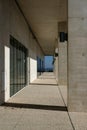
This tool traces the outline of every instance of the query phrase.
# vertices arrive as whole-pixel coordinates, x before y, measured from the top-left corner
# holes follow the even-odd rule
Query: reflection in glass
[[[24,87],[25,87],[26,83],[26,64],[27,50],[24,46],[15,39],[12,37],[11,36],[10,43],[10,96],[11,96],[13,95]]]

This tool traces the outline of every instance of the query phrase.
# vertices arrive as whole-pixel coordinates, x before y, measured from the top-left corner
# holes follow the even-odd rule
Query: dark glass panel
[[[26,83],[26,58],[27,54],[26,56],[27,51],[25,47],[15,39],[12,37],[11,36],[10,43],[10,96],[14,95],[14,94],[24,87],[25,87]]]

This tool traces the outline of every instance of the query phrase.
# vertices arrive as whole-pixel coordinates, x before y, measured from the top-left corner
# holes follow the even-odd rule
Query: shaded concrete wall
[[[59,42],[58,46],[59,44],[59,60],[58,64],[59,64],[58,70],[59,78],[59,84],[62,85],[67,85],[67,42],[61,42],[63,43]]]
[[[59,68],[58,66],[58,73],[59,77],[58,75],[59,79],[59,84],[62,85],[67,85],[67,41],[61,42],[60,43],[60,39],[59,37],[58,44],[58,51],[59,55],[58,60],[59,61],[58,64]],[[62,32],[67,33],[67,22],[60,22],[58,25],[58,29],[59,33]]]
[[[58,57],[55,57],[54,68],[54,72],[57,83],[58,81]]]
[[[69,111],[78,111],[87,112],[87,1],[85,0],[68,0],[68,31],[69,35],[68,52],[68,107]]]
[[[37,76],[37,56],[41,57],[43,60],[43,51],[42,53],[41,49],[34,38],[33,37],[23,16],[16,4],[14,0],[1,0],[0,3],[0,103],[9,99],[10,91],[9,92],[10,84],[10,69],[9,71],[10,65],[10,35],[11,35],[24,45],[28,50],[28,56],[27,61],[28,59],[27,66],[28,72],[27,70],[28,83],[29,85],[29,82],[35,80]],[[32,69],[35,67],[35,70]],[[30,77],[30,81],[29,80]]]
[[[10,14],[11,18],[11,24],[10,22],[11,33],[14,37],[15,35],[15,38],[19,40],[23,45],[25,45],[28,50],[28,54],[29,52],[28,56],[30,57],[29,62],[30,60],[30,64],[28,65],[30,65],[29,76],[28,76],[30,80],[30,82],[31,82],[37,78],[37,56],[38,56],[43,59],[43,54],[39,46],[35,40],[33,36],[29,30],[28,26],[23,16],[17,6],[15,2],[16,1],[11,0],[13,1],[10,0],[11,12],[11,16]],[[16,19],[16,24],[15,22]]]
[[[56,40],[55,45],[54,60],[54,72],[57,83],[58,81],[58,59],[59,61],[58,56],[55,56],[55,54],[58,54],[58,40]]]

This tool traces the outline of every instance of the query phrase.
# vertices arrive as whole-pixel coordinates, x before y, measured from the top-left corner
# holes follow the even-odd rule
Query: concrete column
[[[9,58],[10,54],[9,39],[9,0],[0,0],[0,104],[4,102],[5,101],[7,101],[10,95],[9,92],[9,84],[10,78],[9,71],[10,65]]]
[[[28,49],[27,61],[27,84],[29,87],[30,79],[30,59],[29,55],[29,51]]]
[[[64,40],[64,42],[60,42],[60,38],[59,37],[58,48],[59,58],[58,67],[59,65],[58,70],[58,74],[59,76],[58,75],[59,79],[59,85],[67,85],[67,41]],[[61,22],[58,24],[58,28],[59,34],[60,36],[60,32],[62,32],[66,33],[67,31],[67,22]]]
[[[85,0],[68,0],[68,35],[69,39],[68,46],[68,107],[69,111],[78,111],[87,112],[87,1]]]
[[[67,85],[67,42],[59,42],[59,84],[62,85]]]
[[[58,54],[57,56],[58,52],[58,41],[55,48],[55,52],[54,57],[55,58],[54,65],[54,72],[57,83],[58,81]],[[56,55],[56,56],[55,57],[55,55]]]

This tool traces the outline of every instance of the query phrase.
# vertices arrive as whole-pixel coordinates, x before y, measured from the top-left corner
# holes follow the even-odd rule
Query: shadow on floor
[[[45,77],[38,77],[38,79],[54,79],[55,81],[55,78],[51,78]]]
[[[53,84],[41,83],[30,83],[30,85],[47,85],[54,86],[58,86],[58,84]]]
[[[29,104],[15,103],[7,103],[9,102],[5,103],[1,106],[9,107],[18,108],[34,109],[46,110],[59,111],[67,111],[67,107],[63,106],[57,106],[47,105],[33,104]]]

